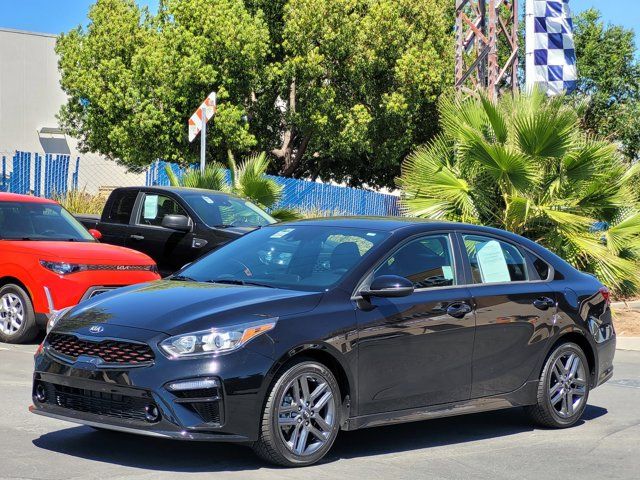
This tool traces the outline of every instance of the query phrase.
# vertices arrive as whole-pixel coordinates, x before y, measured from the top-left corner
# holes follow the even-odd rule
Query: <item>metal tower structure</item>
[[[455,82],[456,90],[473,94],[478,88],[485,88],[492,99],[497,97],[500,92],[507,90],[513,91],[518,88],[517,74],[518,66],[518,0],[456,0],[456,37]]]

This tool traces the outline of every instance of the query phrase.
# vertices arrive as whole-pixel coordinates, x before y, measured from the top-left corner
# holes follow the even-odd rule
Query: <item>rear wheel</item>
[[[289,467],[311,465],[324,457],[333,444],[339,431],[340,394],[339,387],[333,374],[325,365],[311,361],[302,361],[288,368],[277,380],[270,391],[263,413],[259,438],[253,447],[258,456],[269,462]]]
[[[557,428],[564,428],[572,426],[580,419],[587,405],[589,390],[588,363],[584,353],[580,347],[573,343],[566,343],[557,347],[551,354],[545,364],[538,387],[537,404],[526,408],[533,420],[540,425]]]
[[[26,342],[32,340],[38,333],[33,306],[29,296],[20,286],[13,284],[6,284],[0,290],[0,341],[8,343],[17,343]]]

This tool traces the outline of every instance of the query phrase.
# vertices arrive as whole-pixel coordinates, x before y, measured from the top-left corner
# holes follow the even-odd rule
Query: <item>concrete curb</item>
[[[623,302],[614,302],[611,304],[611,308],[615,310],[633,310],[640,311],[640,300],[633,300],[635,301]]]
[[[616,341],[616,349],[621,350],[640,351],[640,337],[623,337],[617,336]]]

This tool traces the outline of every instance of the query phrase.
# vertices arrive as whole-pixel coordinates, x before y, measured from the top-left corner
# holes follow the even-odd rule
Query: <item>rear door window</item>
[[[530,279],[525,258],[517,247],[508,243],[489,237],[463,234],[465,249],[470,263],[473,283],[501,283],[515,281],[525,281]]]
[[[137,198],[138,192],[134,190],[124,190],[112,194],[116,197],[112,201],[105,220],[110,223],[125,224],[129,224],[131,219],[131,215]]]

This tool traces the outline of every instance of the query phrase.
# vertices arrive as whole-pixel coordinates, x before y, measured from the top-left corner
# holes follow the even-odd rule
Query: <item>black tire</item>
[[[0,342],[11,343],[23,343],[33,340],[37,335],[39,331],[35,318],[35,314],[32,302],[29,296],[22,287],[14,284],[6,284],[0,288],[0,302],[5,296],[18,298],[20,302],[22,315],[21,325],[15,332],[9,333],[0,330]],[[7,312],[0,313],[0,315],[6,318]],[[1,323],[5,318],[0,318]]]
[[[332,372],[323,364],[309,360],[301,359],[286,367],[283,372],[279,375],[268,393],[261,420],[259,439],[251,445],[255,453],[264,460],[277,465],[289,467],[297,467],[311,465],[322,459],[331,448],[337,436],[340,426],[341,399],[339,386]],[[331,390],[334,412],[333,422],[324,443],[313,452],[299,455],[292,451],[281,434],[279,423],[279,404],[283,397],[287,393],[292,381],[303,374],[308,374],[323,380]],[[314,427],[313,419],[309,419],[312,425]],[[293,426],[289,428],[299,428]],[[308,437],[312,439],[316,437]]]
[[[588,362],[583,350],[575,343],[568,342],[561,344],[554,349],[547,359],[540,377],[537,393],[537,403],[524,408],[535,423],[544,427],[559,428],[565,428],[573,426],[581,417],[587,405],[590,388],[590,378]],[[564,406],[572,403],[561,393],[566,390],[563,386],[562,382],[558,381],[554,368],[559,360],[571,355],[576,355],[584,369],[584,376],[581,380],[584,384],[582,397],[569,397],[573,398],[582,398],[577,408],[572,408],[563,414]],[[551,400],[556,398],[561,395],[561,402],[553,404]],[[572,383],[568,389],[572,391],[571,385],[578,386]],[[569,378],[565,381],[570,383]],[[557,389],[552,392],[552,388]]]

